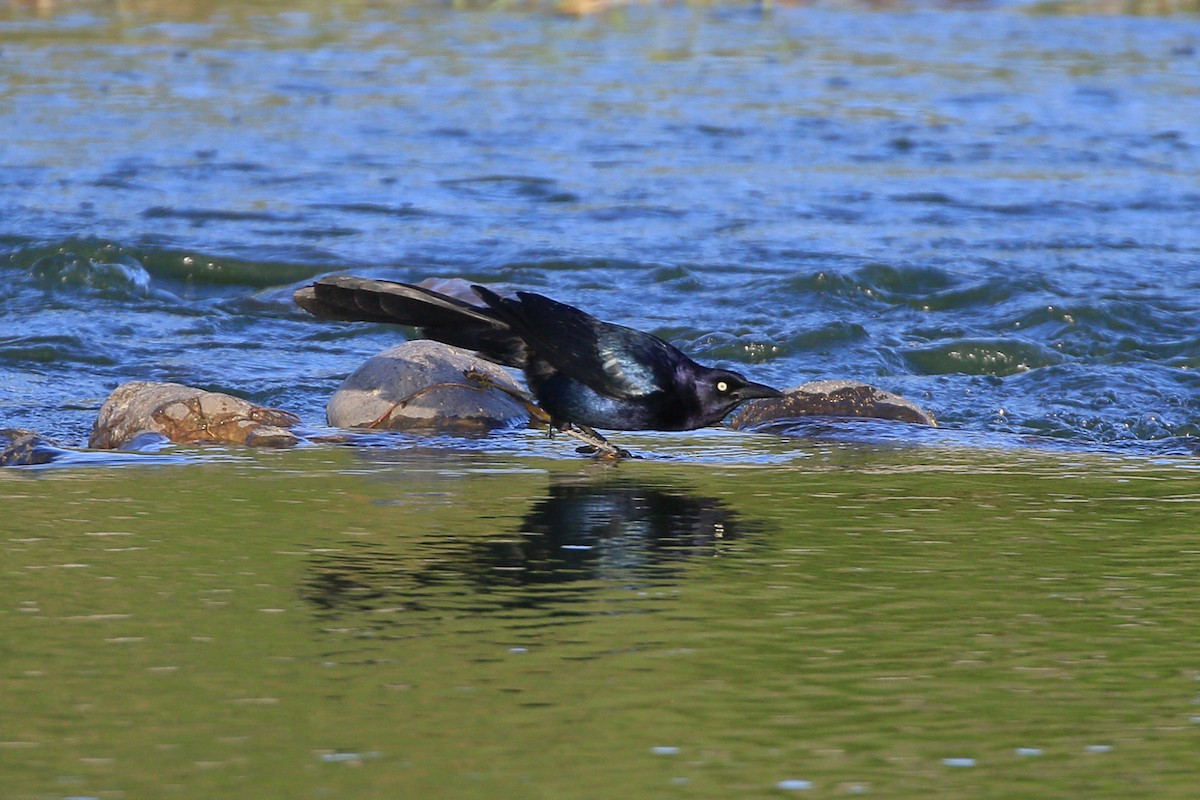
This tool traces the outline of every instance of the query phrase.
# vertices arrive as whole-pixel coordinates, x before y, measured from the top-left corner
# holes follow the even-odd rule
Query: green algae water
[[[154,468],[0,472],[0,619],[3,629],[0,795],[7,799],[75,797],[774,797],[780,796],[1185,798],[1194,795],[1200,730],[1198,476],[1191,464],[1024,452],[829,445],[775,464],[714,466],[665,461],[601,465],[540,458],[318,449]],[[780,445],[762,436],[764,455]]]

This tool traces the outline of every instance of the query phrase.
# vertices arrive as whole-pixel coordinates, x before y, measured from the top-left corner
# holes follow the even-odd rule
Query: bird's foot
[[[577,453],[594,456],[598,461],[614,462],[614,463],[623,459],[638,459],[643,458],[623,448],[612,446],[608,449],[600,449],[593,445],[582,445],[575,449]]]
[[[560,429],[565,433],[584,442],[584,446],[577,448],[577,452],[592,455],[601,460],[616,461],[623,459],[639,458],[630,452],[613,444],[600,434],[588,426],[577,423],[572,423]]]

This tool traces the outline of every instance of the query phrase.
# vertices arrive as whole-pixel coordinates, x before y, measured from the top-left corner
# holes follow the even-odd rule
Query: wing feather
[[[524,367],[529,353],[520,336],[490,308],[475,305],[441,293],[409,284],[347,276],[334,276],[322,279],[297,291],[293,297],[298,305],[318,317],[348,321],[383,322],[419,328],[429,338],[451,345],[475,351],[482,357],[513,367]]]
[[[606,396],[621,399],[644,397],[673,385],[677,363],[687,358],[674,347],[652,335],[627,327],[604,322],[581,310],[535,293],[518,292],[515,299],[502,297],[484,287],[473,286],[474,291],[523,339],[534,356],[543,360],[556,370]]]

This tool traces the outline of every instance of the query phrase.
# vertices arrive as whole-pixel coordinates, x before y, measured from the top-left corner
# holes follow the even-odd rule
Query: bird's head
[[[752,382],[736,372],[718,369],[707,369],[696,379],[696,392],[700,401],[701,413],[704,418],[702,425],[711,425],[720,421],[735,407],[741,403],[752,399],[781,397],[783,393],[767,385]]]

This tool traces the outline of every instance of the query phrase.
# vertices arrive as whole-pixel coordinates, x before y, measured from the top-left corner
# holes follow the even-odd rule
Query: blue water
[[[933,411],[952,437],[1013,447],[1044,444],[1141,454],[1194,454],[1200,426],[1200,18],[1185,14],[1148,17],[1054,13],[1025,5],[951,9],[685,7],[633,8],[579,18],[538,11],[466,11],[425,4],[298,11],[263,2],[184,11],[68,6],[42,15],[0,6],[0,427],[31,427],[66,443],[82,443],[107,392],[126,379],[171,380],[239,394],[322,423],[324,402],[349,370],[401,336],[394,328],[317,322],[291,306],[291,291],[318,275],[347,272],[404,280],[447,275],[540,291],[611,320],[653,331],[697,356],[783,387],[818,378],[855,378],[901,393]]]

